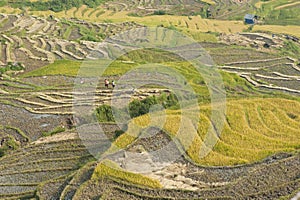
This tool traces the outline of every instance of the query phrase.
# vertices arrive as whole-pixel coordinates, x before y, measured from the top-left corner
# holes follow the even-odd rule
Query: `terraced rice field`
[[[91,51],[98,52],[97,56],[105,56],[105,52],[97,47],[97,43],[85,41],[79,43],[75,41],[88,36],[87,30],[92,29],[95,34],[89,37],[95,37],[95,40],[102,40],[103,35],[110,35],[127,29],[141,26],[134,23],[126,22],[123,24],[118,25],[108,24],[99,24],[83,23],[79,21],[75,21],[70,23],[63,22],[56,20],[47,20],[40,18],[16,15],[4,15],[2,16],[8,20],[5,21],[0,29],[2,42],[1,47],[1,64],[4,65],[8,63],[17,61],[25,64],[25,71],[30,71],[36,68],[52,63],[58,59],[81,60],[85,59]],[[63,32],[67,32],[64,34],[60,34]],[[51,35],[51,38],[47,37]]]
[[[84,147],[80,144],[80,140],[76,139],[74,134],[69,133],[69,134],[62,135],[53,142],[42,141],[42,140],[35,143],[11,154],[6,157],[1,158],[0,189],[0,197],[3,199],[14,199],[34,196],[35,191],[40,183],[61,177],[67,176],[71,174],[79,168],[79,166],[91,159],[91,157]]]
[[[230,101],[227,103],[226,120],[221,134],[217,140],[218,142],[211,153],[203,159],[199,158],[201,148],[204,144],[204,140],[209,131],[209,127],[213,126],[209,121],[209,111],[205,106],[200,108],[204,114],[200,114],[200,121],[198,125],[197,136],[189,136],[193,138],[191,144],[187,147],[183,145],[183,148],[187,150],[187,155],[198,164],[203,165],[208,165],[223,166],[251,163],[264,158],[277,152],[287,151],[286,152],[298,150],[300,141],[297,140],[299,133],[298,131],[299,127],[299,114],[296,110],[300,105],[298,101],[279,99],[250,99],[248,100],[242,100]],[[170,137],[175,137],[179,132],[179,126],[181,118],[177,112],[169,112],[163,128]],[[123,135],[116,141],[116,145],[123,148],[133,142],[135,137],[139,137],[140,132],[129,132],[128,135]],[[147,116],[143,116],[135,119],[129,127],[134,126],[133,124],[137,124],[142,127],[147,127]],[[184,144],[182,136],[178,136],[179,141]],[[213,133],[215,138],[218,133]],[[158,119],[150,119],[155,122]],[[178,123],[178,127],[173,125]],[[124,141],[130,141],[129,144]],[[193,133],[190,129],[189,133]]]
[[[133,2],[133,4],[126,2],[111,2],[97,8],[87,8],[86,6],[82,6],[79,8],[73,8],[68,11],[63,11],[58,13],[47,11],[31,11],[31,15],[47,17],[51,15],[61,18],[68,18],[75,17],[79,19],[96,22],[117,22],[134,21],[141,24],[155,26],[163,24],[167,27],[170,26],[174,26],[180,30],[189,31],[199,30],[202,32],[206,32],[237,33],[247,29],[248,27],[243,24],[243,16],[247,13],[257,13],[262,17],[267,17],[267,24],[281,24],[279,25],[257,25],[253,27],[257,31],[267,31],[277,33],[284,33],[299,36],[298,26],[292,26],[297,24],[296,14],[290,21],[294,22],[289,24],[289,28],[282,27],[283,23],[279,18],[276,22],[271,23],[270,18],[265,10],[269,10],[269,6],[283,6],[289,3],[286,2],[283,4],[278,3],[274,4],[270,3],[262,4],[267,7],[264,11],[258,10],[257,11],[252,1],[244,1],[240,3],[236,1],[229,0],[225,1],[217,1],[210,9],[215,20],[211,19],[211,20],[202,19],[197,16],[192,16],[191,19],[195,19],[197,22],[191,22],[185,19],[188,17],[182,16],[165,15],[163,21],[160,16],[150,16],[138,17],[128,16],[132,13],[141,13],[141,15],[153,14],[154,10],[168,10],[172,14],[178,15],[181,11],[183,15],[193,15],[201,9],[208,9],[208,7],[202,7],[204,6],[203,2],[194,2],[192,7],[186,8],[181,8],[176,1],[167,3],[162,1],[144,2]],[[222,19],[226,19],[237,20],[235,21],[225,21]],[[15,9],[14,13],[19,13],[21,12]],[[283,10],[288,9],[291,7],[284,7]],[[191,5],[188,1],[185,5]],[[186,10],[192,13],[185,13]],[[160,3],[162,7],[159,7]]]
[[[300,93],[298,85],[298,78],[300,74],[300,69],[295,63],[297,62],[293,58],[287,57],[283,57],[281,58],[269,59],[245,61],[242,61],[226,63],[225,66],[219,67],[223,70],[230,72],[236,73],[240,76],[246,78],[249,82],[258,87],[260,87],[288,92],[298,94]]]
[[[290,0],[292,1],[269,1],[265,3],[261,4],[261,8],[258,10],[258,14],[265,18],[265,22],[268,24],[274,24],[281,25],[285,24],[294,25],[299,25],[299,2],[295,0]],[[277,20],[272,20],[275,18]]]
[[[101,196],[101,198],[108,199],[114,198],[117,199],[125,198],[132,199],[159,199],[163,198],[168,199],[175,199],[172,197],[176,196],[176,199],[197,199],[201,198],[212,199],[220,198],[225,199],[248,198],[263,198],[267,195],[273,198],[278,198],[275,191],[281,191],[283,196],[288,198],[291,194],[286,190],[282,189],[287,186],[291,189],[299,187],[299,183],[293,179],[297,170],[297,166],[291,167],[289,163],[300,159],[296,157],[291,157],[285,159],[274,161],[270,163],[260,164],[249,166],[245,169],[237,168],[230,168],[200,169],[187,163],[180,163],[173,166],[174,171],[176,171],[176,167],[183,167],[186,172],[177,172],[181,174],[177,176],[183,178],[184,174],[188,174],[195,179],[203,180],[204,177],[215,177],[215,179],[210,179],[211,182],[207,183],[198,183],[201,188],[197,191],[181,191],[174,189],[162,189],[164,190],[147,189],[143,187],[138,187],[110,177],[104,178],[97,180],[91,180],[87,181],[78,189],[73,198],[78,199],[85,197],[90,199]],[[284,186],[280,185],[277,185],[277,179],[275,181],[272,176],[283,169],[276,170],[283,163],[290,166],[289,174],[287,180],[289,179]],[[285,182],[281,177],[278,181]],[[256,191],[258,190],[263,192],[258,193]],[[232,174],[239,174],[236,176]]]
[[[299,95],[300,67],[298,63],[297,50],[299,43],[293,41],[294,53],[288,54],[281,49],[289,51],[286,36],[279,34],[273,36],[267,33],[241,33],[249,27],[244,25],[240,17],[254,9],[253,1],[239,1],[144,0],[142,1],[111,1],[96,8],[80,7],[57,13],[46,11],[27,11],[34,15],[0,14],[0,66],[4,68],[11,63],[20,62],[26,67],[19,71],[8,71],[1,75],[0,84],[0,148],[6,151],[0,153],[0,199],[185,199],[280,199],[291,199],[300,188],[299,172],[300,124],[300,106]],[[184,83],[190,85],[197,94],[201,113],[197,113],[195,126],[187,123],[180,133],[181,111],[194,113],[195,107],[183,108],[187,110],[166,110],[166,121],[159,132],[155,123],[163,122],[163,116],[145,115],[129,120],[127,130],[123,134],[116,136],[120,128],[114,123],[105,123],[101,125],[107,138],[95,140],[80,138],[76,131],[83,130],[88,134],[84,123],[87,119],[74,117],[74,99],[76,95],[76,107],[97,106],[108,104],[116,98],[111,89],[105,89],[101,83],[107,78],[118,81],[121,75],[141,64],[152,63],[153,61],[176,70],[188,80]],[[177,29],[192,36],[199,41],[215,62],[223,79],[224,86],[227,97],[226,112],[220,134],[215,130],[220,122],[211,120],[211,108],[208,88],[194,67],[175,56],[162,51],[146,50],[142,51],[146,56],[134,51],[124,55],[109,67],[94,90],[84,90],[74,93],[74,80],[85,59],[111,59],[125,49],[121,41],[112,39],[105,42],[100,42],[105,38],[130,29],[143,27],[144,25],[169,27],[163,31],[157,27],[156,34],[150,38],[154,43],[173,44],[171,35],[166,30]],[[170,93],[170,89],[152,86],[136,89],[132,99],[143,99],[149,96]],[[286,29],[273,25],[257,25],[252,30],[289,34],[299,36],[298,26],[290,26]],[[168,157],[153,156],[153,152],[159,151],[169,144],[172,148],[172,155],[177,156],[174,162],[169,162]],[[188,45],[183,44],[175,50],[181,55],[194,55],[200,50]],[[299,4],[295,1],[280,3],[275,8],[283,11]],[[209,8],[216,19],[203,19],[196,13]],[[121,39],[139,38],[146,29],[140,29],[130,35],[123,34]],[[105,161],[96,161],[90,154],[98,151],[107,157]],[[217,142],[204,158],[200,156],[212,140]],[[153,16],[153,12],[159,10],[176,15]],[[5,7],[5,13],[20,13],[20,10]],[[90,88],[83,78],[80,84],[81,88]],[[260,6],[262,8],[276,2],[271,1]],[[92,74],[84,74],[94,77],[97,71],[93,68]],[[146,77],[136,77],[139,83]],[[235,19],[238,21],[227,21],[223,19]],[[206,140],[209,132],[211,141]],[[128,98],[127,94],[118,98]],[[185,139],[190,137],[190,143]]]
[[[131,174],[131,178],[124,178],[120,172],[119,175],[109,173],[110,171],[116,170],[117,164],[104,162],[97,164],[93,161],[72,175],[52,180],[39,186],[37,195],[41,198],[48,198],[52,195],[58,198],[67,199],[65,198],[80,199],[85,198],[92,199],[96,198],[109,199],[113,198],[118,199],[126,198],[131,199],[162,199],[160,198],[173,199],[175,195],[177,199],[205,198],[207,199],[224,198],[228,199],[245,198],[260,198],[267,197],[277,198],[281,197],[288,198],[299,188],[299,178],[296,176],[299,169],[299,155],[282,153],[268,158],[262,162],[254,164],[235,167],[217,167],[213,168],[201,167],[187,161],[182,156],[179,160],[163,169],[144,174],[144,176],[151,177],[152,181],[158,180],[162,182],[163,189],[157,189],[135,184],[128,180],[142,175],[138,174]],[[143,146],[147,149],[155,146],[150,143],[144,143]],[[132,149],[142,144],[139,139],[131,147]],[[160,134],[153,136],[155,142],[158,138],[162,139]],[[100,175],[99,171],[104,170],[108,173]],[[178,187],[186,187],[187,190],[179,190]]]
[[[100,165],[92,162],[75,173],[76,169],[91,158],[77,136],[72,133],[64,133],[47,138],[41,139],[22,149],[14,152],[2,158],[0,166],[1,170],[0,176],[1,198],[9,198],[13,199],[34,196],[36,190],[36,195],[42,198],[56,197],[78,199],[87,198],[91,199],[100,196],[105,199],[135,198],[142,199],[168,198],[172,199],[174,195],[179,199],[204,197],[208,199],[222,197],[230,199],[242,197],[259,198],[266,195],[275,198],[291,195],[290,191],[296,191],[299,187],[299,181],[297,177],[299,169],[299,153],[282,153],[275,156],[269,156],[277,152],[295,152],[299,147],[298,132],[300,124],[299,102],[294,100],[274,99],[229,100],[227,107],[229,113],[226,119],[226,124],[217,144],[209,155],[205,159],[197,160],[197,150],[208,126],[206,114],[202,114],[198,132],[199,137],[187,153],[196,163],[204,165],[226,165],[252,163],[257,160],[269,157],[262,162],[234,167],[201,167],[186,160],[186,157],[182,157],[174,163],[144,174],[154,181],[159,181],[163,189],[153,189],[146,185],[142,186],[140,182],[135,182],[135,178],[142,175],[129,175],[133,178],[127,178],[121,173],[117,176],[109,171],[121,170],[119,163]],[[143,160],[146,153],[163,147],[170,142],[170,138],[176,131],[173,126],[168,126],[169,120],[164,129],[164,133],[153,135],[153,142],[140,138],[130,144],[126,148],[128,152],[127,157],[121,165],[127,170],[135,170],[131,167],[136,162],[140,163],[139,157],[130,157],[130,152],[134,152],[142,146],[147,151],[140,155]],[[100,176],[99,171],[104,170],[104,165],[107,172]],[[177,116],[174,111],[170,111],[171,117]],[[124,139],[126,134],[117,139],[119,141]],[[207,113],[206,108],[202,107],[203,113]],[[177,187],[188,189],[183,191]],[[144,120],[135,119],[135,122]]]
[[[3,57],[2,64],[10,62],[18,61],[25,64],[25,71],[33,71],[24,76],[41,76],[65,74],[73,76],[77,74],[77,70],[81,63],[76,61],[72,63],[63,61],[59,62],[54,61],[64,59],[78,61],[83,60],[89,56],[89,52],[94,51],[97,57],[105,58],[109,56],[109,49],[104,45],[99,46],[96,42],[91,42],[83,41],[78,44],[76,41],[70,41],[62,38],[69,38],[80,39],[82,36],[79,30],[83,27],[86,29],[90,27],[95,30],[95,33],[104,33],[108,35],[117,32],[131,28],[140,27],[140,25],[133,23],[124,23],[119,26],[108,24],[99,24],[76,21],[72,22],[48,21],[31,17],[25,17],[11,15],[7,16],[3,14],[3,17],[8,17],[6,29],[1,29],[5,34],[1,35],[5,42],[2,51]],[[213,45],[207,48],[207,50],[217,64],[221,66],[221,69],[228,72],[235,73],[244,78],[252,84],[258,87],[271,89],[293,93],[299,93],[299,89],[296,84],[299,70],[296,64],[296,60],[289,57],[279,57],[275,54],[259,51],[249,48],[242,48],[238,47],[234,48],[224,45]],[[29,34],[37,29],[41,30],[38,35],[24,37],[18,34],[22,28]],[[16,35],[6,35],[12,27],[19,27],[16,31]],[[191,29],[191,23],[196,23],[196,19],[188,19],[186,23]],[[58,34],[58,38],[49,38],[45,36],[51,34]],[[53,68],[51,65],[44,68],[39,67],[53,62]],[[252,36],[244,34],[242,35],[249,38],[251,42]],[[69,32],[69,34],[59,35],[63,31]],[[266,38],[266,43],[274,42]],[[70,63],[74,68],[67,67]],[[123,64],[117,64],[123,67],[127,67]],[[54,106],[53,109],[63,108]],[[36,104],[39,106],[45,106],[42,104]],[[36,28],[34,24],[39,24]],[[228,53],[224,55],[224,50]],[[219,29],[214,31],[220,32]],[[37,71],[32,70],[39,68]],[[291,72],[293,73],[286,73],[286,71]],[[259,35],[255,37],[263,37]]]
[[[223,1],[217,0],[214,2],[216,2],[214,6],[211,6],[211,14],[213,18],[220,19],[242,19],[246,13],[252,13],[255,9],[253,3],[253,1],[247,1],[249,0],[243,1],[237,1],[227,0]]]
[[[283,5],[275,7],[276,10],[278,10],[290,7],[299,5],[299,2],[293,2],[291,3],[290,3]]]

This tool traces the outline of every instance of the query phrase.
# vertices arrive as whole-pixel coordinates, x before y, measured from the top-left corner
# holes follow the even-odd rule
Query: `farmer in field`
[[[105,87],[108,88],[109,84],[109,80],[105,79],[104,83],[105,81]]]
[[[113,88],[115,88],[115,81],[113,79],[111,83]]]

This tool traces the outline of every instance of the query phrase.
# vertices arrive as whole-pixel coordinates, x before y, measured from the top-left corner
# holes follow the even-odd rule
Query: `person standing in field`
[[[115,82],[116,81],[112,80],[112,84],[111,82],[113,88],[115,88]]]
[[[105,79],[104,83],[105,81],[105,86],[108,90],[109,84],[109,80]]]

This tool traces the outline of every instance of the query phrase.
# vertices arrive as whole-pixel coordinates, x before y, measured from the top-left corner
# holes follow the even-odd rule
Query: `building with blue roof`
[[[246,14],[244,18],[246,24],[255,24],[256,16],[252,14]]]

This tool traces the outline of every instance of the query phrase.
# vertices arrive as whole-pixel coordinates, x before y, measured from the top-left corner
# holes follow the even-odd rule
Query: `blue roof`
[[[254,19],[255,15],[250,14],[246,14],[244,18],[247,19]]]

